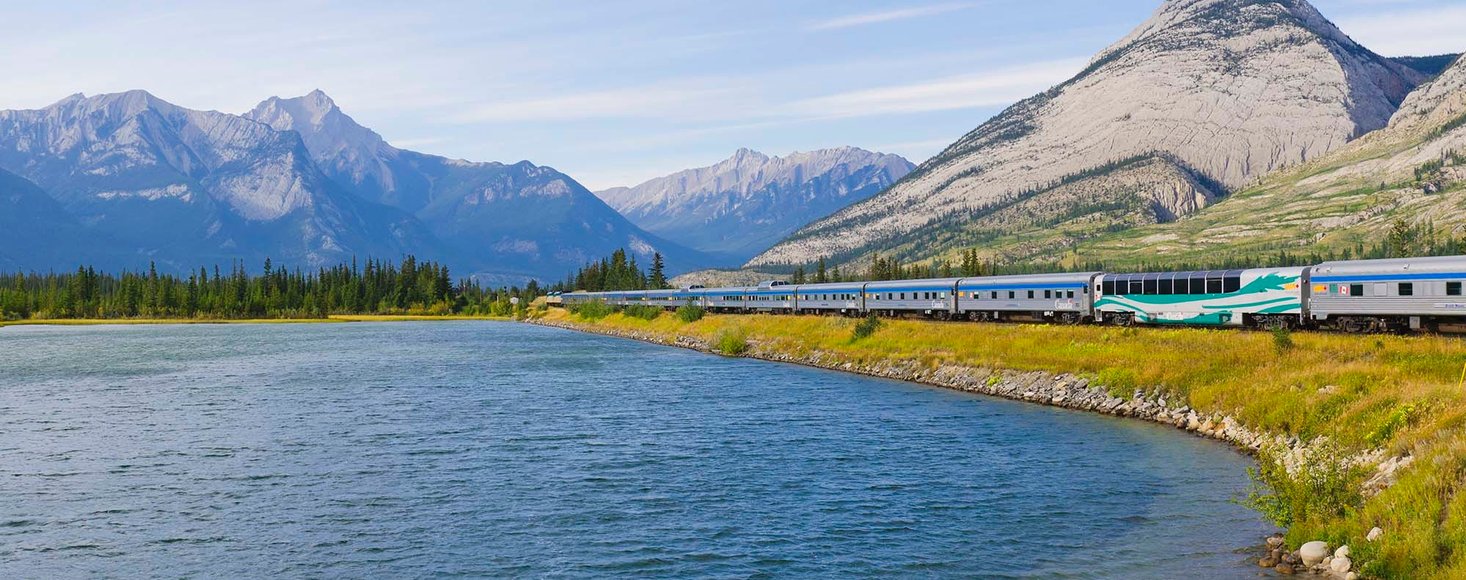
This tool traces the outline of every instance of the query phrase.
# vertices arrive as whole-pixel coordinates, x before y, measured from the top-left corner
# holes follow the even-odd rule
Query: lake
[[[471,322],[0,328],[0,577],[152,576],[247,577],[841,577],[888,576],[1030,578],[1256,577],[1244,551],[1273,529],[1232,501],[1246,489],[1249,459],[1224,446],[1162,426],[796,366],[735,359],[524,324]]]

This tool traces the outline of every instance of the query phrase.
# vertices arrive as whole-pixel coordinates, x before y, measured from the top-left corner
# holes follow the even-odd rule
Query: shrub
[[[726,356],[740,356],[746,353],[749,348],[746,331],[740,327],[722,329],[716,336],[714,342],[714,347],[717,352]]]
[[[691,323],[702,319],[706,313],[705,308],[690,303],[678,308],[676,312],[677,317],[684,323]]]
[[[1290,471],[1287,465],[1290,453],[1282,446],[1271,446],[1260,450],[1257,467],[1248,470],[1252,483],[1244,503],[1281,527],[1291,527],[1296,523],[1338,518],[1362,505],[1364,500],[1360,485],[1365,474],[1364,469],[1350,461],[1345,450],[1337,444],[1327,440],[1317,440],[1297,456],[1296,466]]]
[[[571,305],[567,308],[570,312],[585,320],[598,320],[606,317],[615,312],[614,308],[604,302],[598,301],[592,301],[579,304]]]
[[[858,341],[869,337],[879,330],[882,325],[881,321],[876,315],[872,314],[854,326],[852,334],[852,342]]]
[[[1282,354],[1293,349],[1296,345],[1292,337],[1291,331],[1285,327],[1281,327],[1273,330],[1272,332],[1274,347],[1278,354]]]
[[[659,317],[663,312],[662,308],[646,305],[631,305],[624,308],[622,312],[627,316],[650,321]]]

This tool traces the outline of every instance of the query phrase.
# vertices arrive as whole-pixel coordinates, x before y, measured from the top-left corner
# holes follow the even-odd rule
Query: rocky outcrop
[[[1136,156],[1161,153],[1217,189],[1234,190],[1271,171],[1323,155],[1368,132],[1383,127],[1412,88],[1426,78],[1421,73],[1381,57],[1354,43],[1304,0],[1167,0],[1152,18],[1123,39],[1095,56],[1085,69],[1069,81],[1011,107],[951,145],[887,191],[800,230],[784,242],[748,262],[750,266],[809,263],[823,255],[850,261],[872,251],[901,247],[900,257],[919,258],[936,255],[962,239],[912,235],[947,218],[944,230],[964,227],[963,215],[981,215],[1017,195]],[[1015,223],[1006,233],[1020,236],[1033,231]]]
[[[708,167],[685,170],[631,187],[617,187],[596,194],[629,219],[649,231],[702,251],[727,255],[739,263],[764,250],[802,226],[880,192],[910,172],[915,166],[900,156],[871,152],[849,146],[773,157],[742,148],[730,158]]]

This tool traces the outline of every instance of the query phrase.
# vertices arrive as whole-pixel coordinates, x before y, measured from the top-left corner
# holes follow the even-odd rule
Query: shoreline
[[[30,319],[7,321],[0,321],[0,328],[15,326],[94,326],[117,325],[223,325],[246,324],[337,324],[361,322],[473,321],[495,321],[508,322],[514,319],[509,317],[471,316],[464,315],[331,315],[326,318],[256,318],[234,319],[182,318],[175,319],[163,318],[73,319]]]
[[[966,365],[947,364],[934,371],[924,369],[910,360],[904,363],[870,364],[844,358],[835,353],[817,352],[808,356],[798,356],[770,350],[751,340],[750,350],[736,357],[789,364],[879,378],[903,381],[1005,399],[1156,423],[1173,427],[1198,436],[1228,443],[1252,457],[1267,443],[1280,442],[1293,447],[1298,445],[1296,438],[1273,436],[1247,428],[1231,417],[1199,413],[1188,406],[1170,407],[1164,398],[1147,398],[1139,390],[1131,400],[1114,396],[1105,388],[1073,374],[979,368]],[[693,337],[679,336],[673,340],[653,334],[570,322],[530,319],[523,322],[547,327],[638,341],[722,356],[710,343]]]
[[[1420,446],[1378,445],[1337,457],[1328,437],[1313,433],[1305,441],[1297,427],[1270,431],[1249,426],[1230,414],[1195,409],[1187,403],[1186,391],[1168,393],[1165,386],[1116,390],[1102,384],[1104,374],[1005,369],[998,364],[980,365],[960,363],[960,352],[938,348],[879,351],[878,347],[849,342],[830,343],[829,331],[844,328],[853,321],[799,321],[797,317],[777,317],[751,321],[722,318],[703,323],[656,322],[623,317],[587,321],[563,311],[523,321],[542,326],[687,349],[709,354],[760,360],[908,382],[976,394],[1169,426],[1196,436],[1223,442],[1263,464],[1272,460],[1293,477],[1305,478],[1330,462],[1359,470],[1362,508],[1389,489],[1417,459],[1430,456]],[[1342,579],[1358,577],[1357,568],[1330,569],[1327,559],[1321,563],[1303,557],[1304,547],[1316,550],[1321,538],[1347,555],[1352,543],[1355,557],[1390,558],[1380,553],[1380,528],[1373,522],[1355,532],[1358,523],[1342,516],[1281,526],[1285,533],[1270,536],[1245,549],[1260,571],[1283,574],[1311,574]],[[719,343],[724,332],[736,327],[747,348],[737,354],[726,354]],[[919,331],[941,336],[952,331],[942,323],[911,323],[941,326],[921,326]],[[997,326],[988,328],[994,334],[1021,332]],[[1260,403],[1247,402],[1237,412],[1248,413]],[[1325,386],[1317,391],[1332,394],[1339,387]],[[780,333],[776,330],[781,324],[797,328]],[[810,327],[826,335],[811,337]],[[1262,519],[1273,519],[1258,507]]]

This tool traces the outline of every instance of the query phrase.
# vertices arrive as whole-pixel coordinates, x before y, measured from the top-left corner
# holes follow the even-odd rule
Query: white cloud
[[[971,3],[953,3],[922,6],[909,8],[849,15],[812,23],[808,28],[812,30],[830,30],[848,28],[893,21],[938,15],[965,9],[972,7]]]
[[[949,77],[914,84],[855,91],[803,100],[793,104],[790,110],[801,115],[823,118],[834,118],[913,113],[988,107],[1012,104],[1064,81],[1083,68],[1086,59],[1065,59],[997,70],[984,74]]]
[[[1380,54],[1391,56],[1422,56],[1466,51],[1466,6],[1459,5],[1386,13],[1365,14],[1341,18],[1335,21],[1341,29],[1362,45]]]

